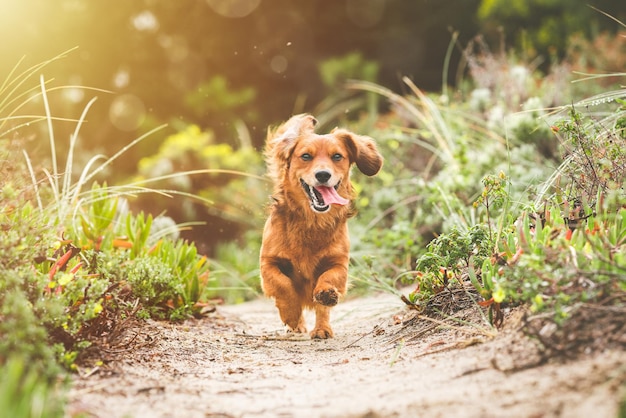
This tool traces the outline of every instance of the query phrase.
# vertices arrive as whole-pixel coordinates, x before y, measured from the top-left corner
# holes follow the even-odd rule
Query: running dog
[[[303,309],[314,309],[316,318],[314,327],[310,334],[311,338],[327,339],[334,336],[330,323],[330,310],[346,292],[350,248],[347,220],[355,214],[352,204],[355,194],[350,179],[350,171],[353,164],[365,175],[374,176],[382,168],[383,160],[373,139],[338,128],[323,136],[313,132],[317,121],[312,115],[302,114],[294,116],[275,130],[269,129],[265,149],[265,156],[269,175],[274,182],[274,190],[268,218],[265,225],[260,256],[260,268],[264,293],[275,300],[282,322],[294,333],[306,333],[307,329],[303,315]]]

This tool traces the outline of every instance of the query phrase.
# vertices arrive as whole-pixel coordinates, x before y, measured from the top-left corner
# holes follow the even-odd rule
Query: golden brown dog
[[[275,183],[273,201],[264,231],[260,259],[260,268],[264,293],[275,300],[281,319],[292,332],[307,333],[307,328],[302,314],[305,307],[315,309],[316,319],[315,326],[310,335],[314,338],[331,338],[333,334],[329,320],[330,310],[346,292],[349,260],[349,242],[347,219],[354,214],[351,202],[355,195],[350,180],[350,167],[354,163],[362,173],[372,177],[380,170],[383,160],[371,138],[360,136],[343,129],[334,129],[330,134],[320,135],[314,134],[314,127],[317,122],[310,114],[294,116],[276,130],[268,132],[265,153],[269,174]]]

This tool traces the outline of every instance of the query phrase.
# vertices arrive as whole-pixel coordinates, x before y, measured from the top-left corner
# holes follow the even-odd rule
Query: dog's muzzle
[[[339,183],[333,187],[329,186],[323,186],[319,185],[314,187],[306,183],[304,180],[300,179],[301,184],[310,201],[310,206],[315,212],[324,213],[330,210],[331,204],[346,205],[351,201],[340,196],[337,192],[340,183]]]

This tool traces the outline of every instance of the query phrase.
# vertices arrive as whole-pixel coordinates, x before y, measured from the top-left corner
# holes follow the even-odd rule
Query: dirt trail
[[[625,351],[607,351],[563,363],[553,362],[536,367],[523,367],[533,364],[534,348],[516,329],[514,318],[495,338],[476,344],[485,337],[465,330],[445,330],[429,333],[414,341],[403,339],[397,315],[407,314],[400,301],[387,294],[341,302],[334,310],[333,321],[336,338],[329,340],[287,339],[271,301],[263,299],[235,306],[222,306],[208,318],[183,324],[151,323],[141,328],[145,344],[139,345],[91,374],[84,370],[81,377],[76,378],[70,396],[70,413],[85,412],[96,417],[407,417],[617,417],[619,400],[624,398]]]

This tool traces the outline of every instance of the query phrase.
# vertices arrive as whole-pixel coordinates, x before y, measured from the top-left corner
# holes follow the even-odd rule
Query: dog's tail
[[[285,177],[290,159],[298,137],[307,131],[313,131],[317,121],[314,117],[308,114],[301,114],[291,117],[287,122],[274,129],[269,127],[265,146],[264,155],[268,170],[268,176],[275,182],[281,182]]]

